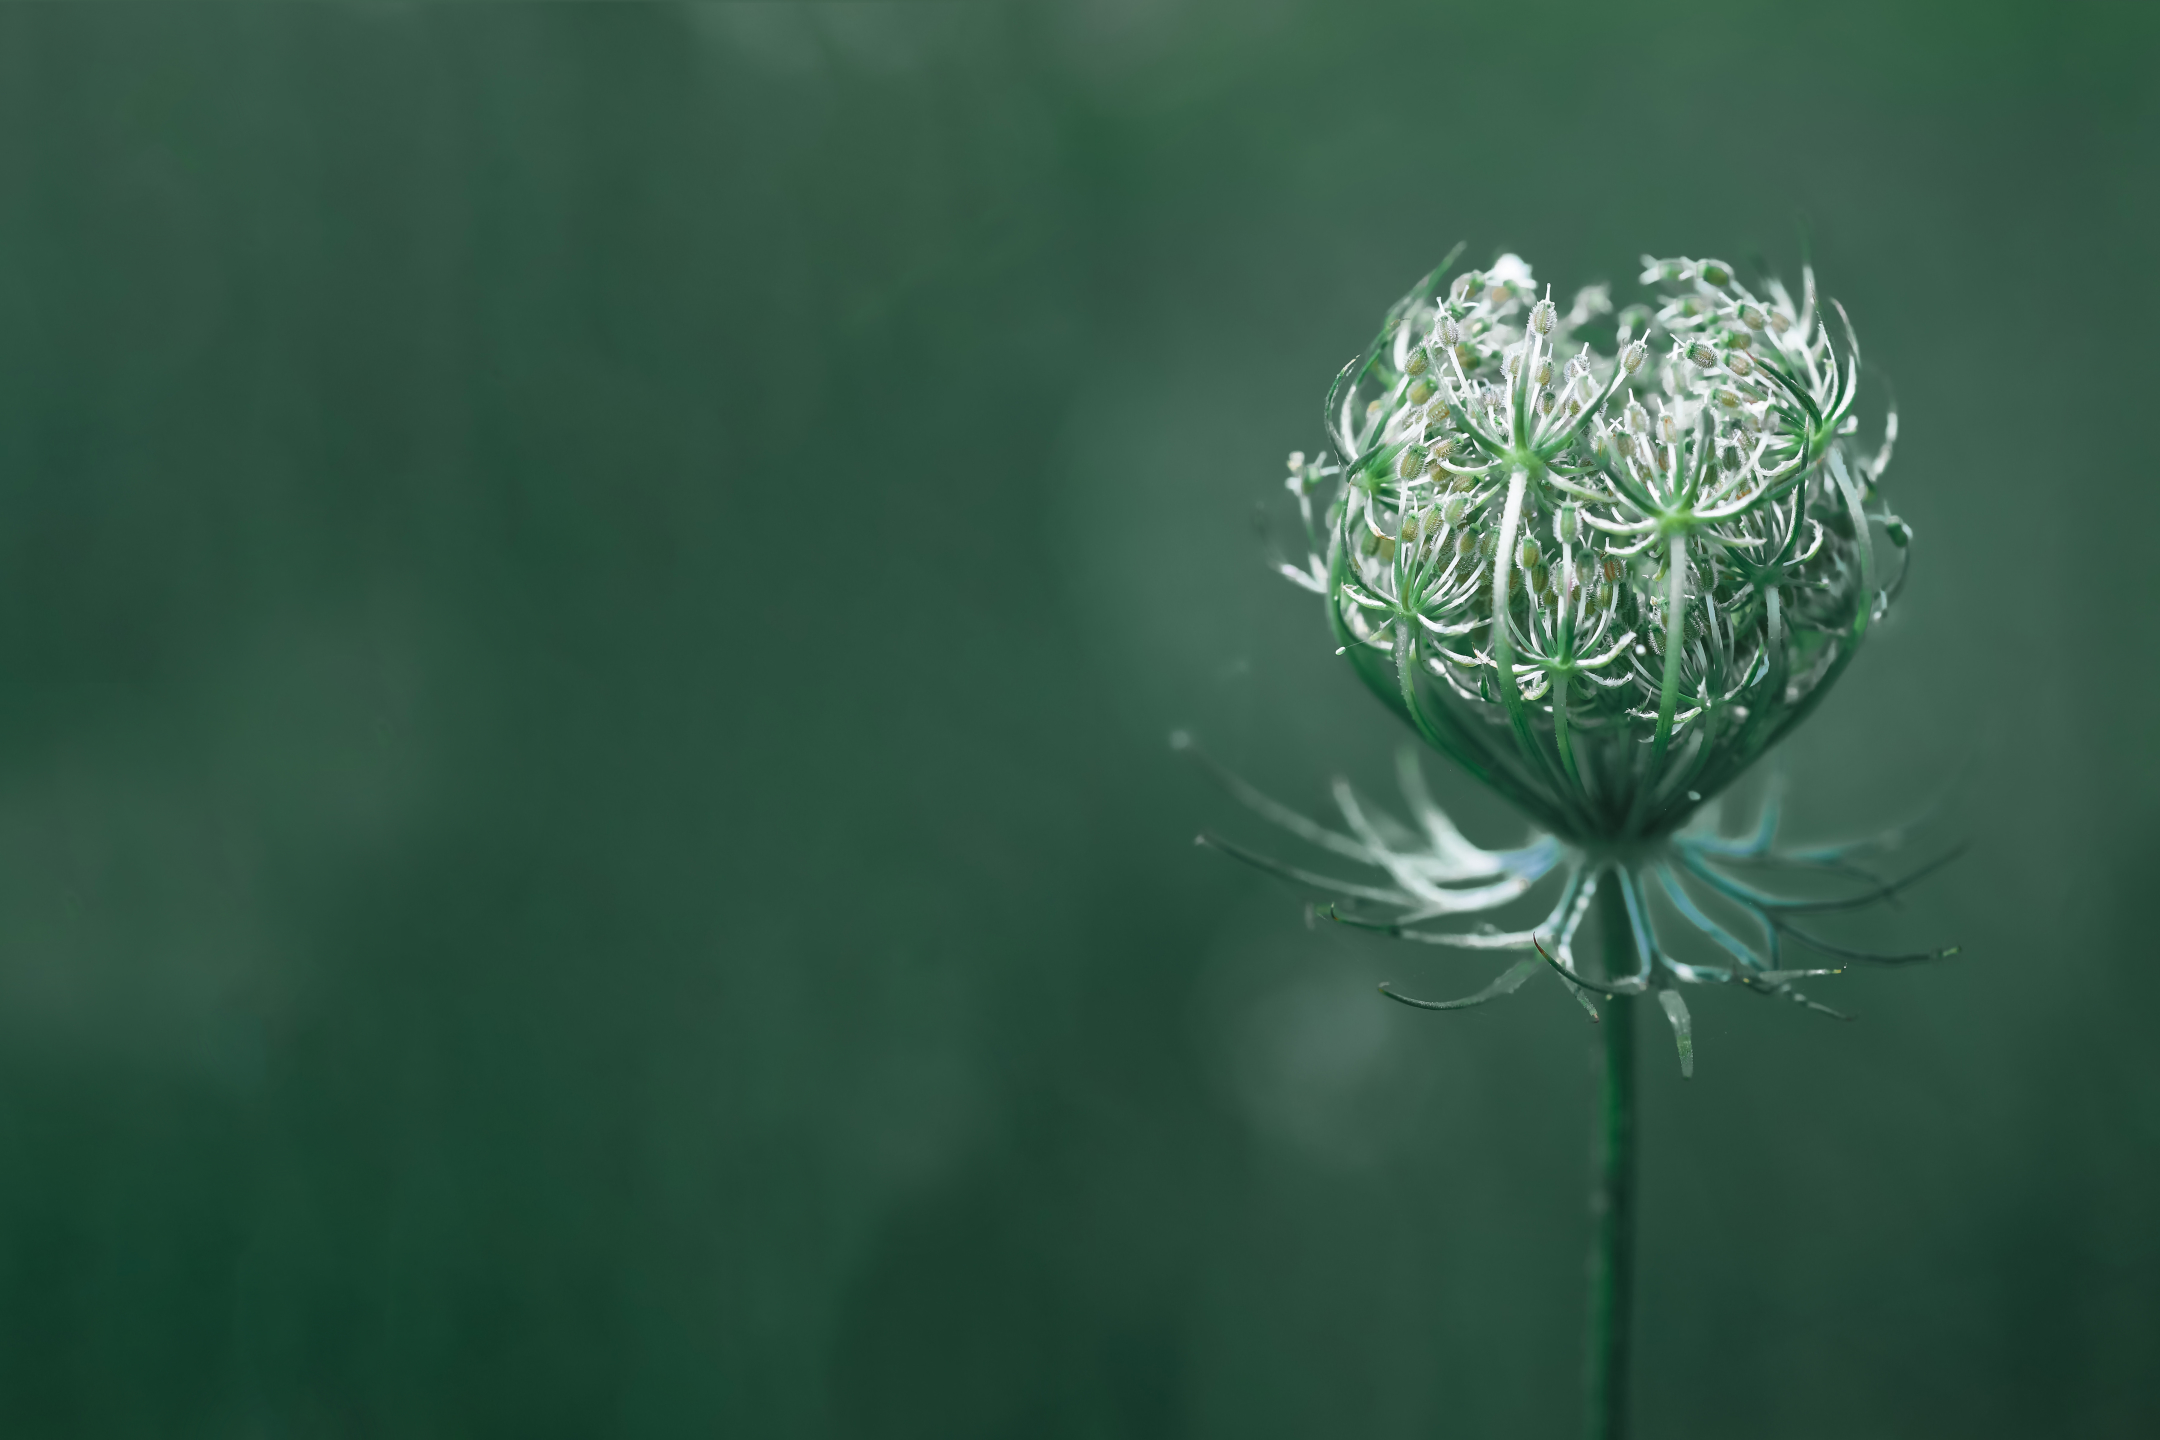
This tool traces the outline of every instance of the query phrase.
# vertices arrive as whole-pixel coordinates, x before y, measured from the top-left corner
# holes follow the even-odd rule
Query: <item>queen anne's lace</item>
[[[1284,571],[1328,599],[1339,640],[1364,677],[1432,743],[1558,834],[1590,841],[1666,834],[1793,728],[1837,676],[1892,597],[1876,573],[1875,526],[1902,551],[1910,532],[1876,497],[1895,433],[1894,414],[1871,456],[1854,449],[1859,353],[1840,309],[1842,348],[1819,315],[1811,271],[1797,301],[1774,279],[1757,295],[1723,261],[1645,258],[1644,281],[1665,288],[1662,304],[1613,313],[1605,287],[1584,289],[1563,312],[1515,255],[1438,288],[1439,271],[1395,306],[1374,345],[1336,380],[1326,408],[1334,456],[1292,455],[1290,481],[1315,544],[1306,565]]]
[[[1857,449],[1858,346],[1840,308],[1841,347],[1822,320],[1810,271],[1797,302],[1776,279],[1751,290],[1722,261],[1645,258],[1644,282],[1664,290],[1659,305],[1614,312],[1604,286],[1582,290],[1563,312],[1517,256],[1443,282],[1445,265],[1395,305],[1371,348],[1339,375],[1326,404],[1333,455],[1291,455],[1289,480],[1312,544],[1306,565],[1282,570],[1323,597],[1342,655],[1425,740],[1506,797],[1547,832],[1510,851],[1474,847],[1427,798],[1412,758],[1402,772],[1415,825],[1405,825],[1337,784],[1340,831],[1293,812],[1218,769],[1234,794],[1316,849],[1378,872],[1373,879],[1338,878],[1266,857],[1209,834],[1200,839],[1305,889],[1329,895],[1328,918],[1406,940],[1521,957],[1474,995],[1444,1003],[1391,997],[1437,1011],[1485,1003],[1550,967],[1595,1015],[1594,995],[1656,994],[1691,1074],[1693,1032],[1680,985],[1722,983],[1829,1011],[1794,986],[1843,967],[1795,968],[1783,956],[1787,940],[1840,961],[1903,963],[1954,953],[1954,947],[1890,955],[1847,949],[1801,928],[1804,917],[1885,901],[1935,865],[1886,881],[1864,864],[1900,832],[1840,848],[1779,849],[1775,789],[1749,837],[1723,837],[1706,802],[1800,723],[1841,672],[1905,579],[1881,583],[1874,532],[1907,555],[1911,533],[1878,496],[1897,428],[1892,414],[1872,455]],[[1518,930],[1432,928],[1523,899],[1551,877],[1560,887],[1542,921]],[[1612,917],[1602,980],[1575,965],[1577,930],[1599,895]],[[1659,932],[1657,908],[1704,939],[1730,963],[1688,963],[1671,954]],[[1759,889],[1749,872],[1842,881],[1858,891],[1796,899]]]

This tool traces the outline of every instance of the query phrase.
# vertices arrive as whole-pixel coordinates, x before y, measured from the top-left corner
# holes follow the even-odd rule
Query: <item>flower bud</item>
[[[1288,468],[1293,471],[1302,470],[1306,462],[1305,452],[1300,451],[1292,451],[1288,457]]]
[[[1563,792],[1580,782],[1552,765],[1516,778],[1566,813],[1614,833],[1577,837],[1593,849],[1629,827],[1663,833],[1746,760],[1739,743],[1753,733],[1724,724],[1744,703],[1768,727],[1799,715],[1890,586],[1858,571],[1856,549],[1872,528],[1879,558],[1913,541],[1871,483],[1864,520],[1820,476],[1827,446],[1844,446],[1842,465],[1852,466],[1848,360],[1837,335],[1816,333],[1811,278],[1808,313],[1773,285],[1767,297],[1748,293],[1730,265],[1717,259],[1649,261],[1654,277],[1673,281],[1616,318],[1613,349],[1595,351],[1569,329],[1610,310],[1582,299],[1568,312],[1516,256],[1452,276],[1455,299],[1415,290],[1393,313],[1398,327],[1386,337],[1398,372],[1370,412],[1330,415],[1347,455],[1294,456],[1290,484],[1309,523],[1324,479],[1337,581],[1311,560],[1291,576],[1318,590],[1369,644],[1392,646],[1405,659],[1420,608],[1430,629],[1462,638],[1425,666],[1451,682],[1465,717],[1499,722],[1552,693],[1556,713],[1581,713],[1569,730],[1602,790],[1571,809]],[[1740,592],[1754,581],[1785,584],[1792,625],[1770,632],[1766,613]],[[1558,707],[1576,643],[1603,657]],[[1531,618],[1510,655],[1508,615],[1493,613],[1496,590],[1514,596],[1515,613]],[[1811,557],[1803,578],[1785,571],[1780,543],[1796,539]],[[1667,660],[1677,674],[1687,718],[1662,706]],[[1568,617],[1584,622],[1568,648],[1546,632]],[[1594,863],[1635,863],[1632,842],[1624,855],[1597,850]],[[1746,513],[1776,494],[1775,514]],[[1641,748],[1664,732],[1658,759]]]

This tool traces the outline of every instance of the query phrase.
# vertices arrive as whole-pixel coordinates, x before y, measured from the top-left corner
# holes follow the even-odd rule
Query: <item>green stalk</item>
[[[1580,801],[1586,811],[1593,808],[1592,801],[1573,752],[1569,721],[1569,709],[1571,673],[1563,670],[1552,680],[1553,708],[1556,746],[1564,772],[1573,785]]]
[[[1511,471],[1493,572],[1492,589],[1493,660],[1499,676],[1499,692],[1524,764],[1534,781],[1541,777],[1558,800],[1557,809],[1568,818],[1564,834],[1589,833],[1589,817],[1535,736],[1514,672],[1515,651],[1510,616],[1510,581],[1517,564],[1516,548],[1529,472],[1519,466]]]
[[[1638,828],[1663,775],[1662,765],[1671,737],[1676,712],[1685,628],[1685,580],[1687,557],[1684,533],[1676,532],[1670,537],[1668,558],[1669,582],[1665,619],[1666,635],[1659,709],[1648,761],[1628,816],[1628,833],[1639,833]]]
[[[1587,1434],[1591,1440],[1625,1440],[1628,1430],[1636,1160],[1635,997],[1617,996],[1606,999],[1600,1032],[1601,1072],[1591,1197],[1593,1236],[1589,1267],[1590,1290],[1586,1335]],[[1635,943],[1624,891],[1615,873],[1596,896],[1602,931],[1605,980],[1610,984],[1631,972]]]

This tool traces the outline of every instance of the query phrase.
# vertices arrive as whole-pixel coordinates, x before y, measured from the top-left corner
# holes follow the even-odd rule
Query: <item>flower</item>
[[[1724,261],[1644,257],[1643,284],[1661,287],[1656,305],[1623,310],[1607,334],[1594,328],[1613,308],[1603,286],[1584,291],[1563,313],[1517,255],[1481,271],[1436,270],[1391,309],[1375,342],[1336,377],[1324,411],[1333,455],[1292,457],[1290,482],[1311,544],[1306,563],[1283,572],[1324,598],[1340,655],[1422,739],[1509,801],[1544,832],[1516,851],[1483,851],[1467,843],[1404,772],[1420,831],[1381,821],[1339,789],[1347,832],[1326,829],[1233,782],[1241,796],[1309,842],[1386,873],[1386,886],[1317,877],[1203,836],[1242,858],[1338,898],[1325,913],[1345,923],[1431,944],[1532,951],[1478,994],[1457,1002],[1406,1002],[1440,1010],[1483,1002],[1550,966],[1577,996],[1657,992],[1691,1072],[1689,1015],[1675,984],[1723,982],[1806,1002],[1792,982],[1834,970],[1786,968],[1779,943],[1789,938],[1841,959],[1914,960],[1953,952],[1876,956],[1837,947],[1794,927],[1791,916],[1883,900],[1918,876],[1887,883],[1855,867],[1850,851],[1778,851],[1774,802],[1752,840],[1723,839],[1706,804],[1798,726],[1827,694],[1909,573],[1910,530],[1880,498],[1898,427],[1889,413],[1872,454],[1857,446],[1860,349],[1841,306],[1834,339],[1807,269],[1797,301],[1775,278],[1751,289]],[[1572,963],[1572,935],[1601,885],[1624,901],[1634,969],[1593,980]],[[1563,877],[1558,904],[1530,931],[1459,934],[1421,929],[1429,920],[1504,906],[1550,873]],[[1868,888],[1836,899],[1783,899],[1742,882],[1734,868],[1765,865],[1844,875]],[[1653,889],[1734,962],[1718,968],[1683,964],[1660,944],[1647,898]],[[1704,893],[1752,918],[1760,939],[1735,938],[1698,901]],[[1902,558],[1886,586],[1874,536],[1879,527]]]

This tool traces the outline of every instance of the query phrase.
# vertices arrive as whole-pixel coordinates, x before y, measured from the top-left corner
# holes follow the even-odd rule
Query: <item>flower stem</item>
[[[1635,999],[1626,995],[1607,998],[1600,1027],[1600,1084],[1590,1205],[1593,1225],[1586,1339],[1587,1433],[1591,1440],[1624,1440],[1628,1433],[1629,1372],[1634,1256],[1636,1120],[1635,1057]],[[1606,979],[1612,981],[1630,973],[1634,942],[1622,887],[1616,883],[1601,887],[1598,898]]]

